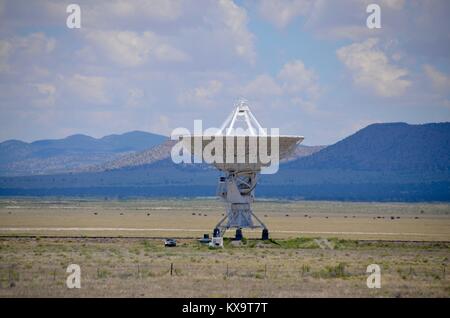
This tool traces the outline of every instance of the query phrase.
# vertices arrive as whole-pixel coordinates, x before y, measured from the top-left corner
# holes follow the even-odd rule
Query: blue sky
[[[167,135],[176,127],[193,128],[193,119],[203,119],[206,126],[220,126],[238,98],[245,97],[249,102],[253,112],[265,128],[277,127],[285,134],[300,134],[305,136],[305,145],[331,144],[372,123],[381,122],[401,122],[416,123],[450,121],[450,3],[445,0],[426,1],[384,0],[377,1],[355,0],[282,0],[241,1],[222,0],[212,1],[192,0],[112,1],[0,0],[0,140],[19,139],[30,141],[45,138],[59,138],[78,133],[99,137],[138,129]],[[81,29],[66,28],[66,5],[76,2],[81,8]],[[381,29],[368,29],[366,25],[366,6],[376,2],[381,8]]]

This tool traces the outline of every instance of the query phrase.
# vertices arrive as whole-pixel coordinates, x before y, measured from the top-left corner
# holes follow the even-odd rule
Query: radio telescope
[[[300,136],[270,135],[261,126],[252,113],[246,101],[240,100],[235,106],[235,108],[222,125],[217,133],[210,135],[181,136],[183,144],[189,150],[192,155],[202,158],[204,151],[212,141],[221,141],[222,155],[219,149],[215,149],[214,154],[217,158],[222,159],[210,163],[225,174],[218,180],[217,194],[225,204],[226,212],[224,217],[218,222],[213,231],[213,238],[222,237],[227,229],[236,228],[235,240],[242,240],[242,228],[248,228],[253,229],[262,228],[262,239],[266,241],[269,237],[269,231],[265,224],[254,214],[251,206],[255,198],[254,194],[258,176],[261,171],[268,168],[269,164],[256,150],[259,145],[266,145],[266,152],[276,156],[277,169],[279,161],[289,155],[304,138]]]

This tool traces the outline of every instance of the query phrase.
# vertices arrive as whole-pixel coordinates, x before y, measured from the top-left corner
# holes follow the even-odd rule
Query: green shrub
[[[283,240],[277,241],[277,244],[283,248],[294,248],[294,249],[298,248],[303,249],[314,249],[319,248],[319,245],[315,242],[314,238],[299,237],[299,238],[292,239],[288,240]]]
[[[346,264],[341,262],[335,266],[325,266],[325,268],[316,273],[315,274],[314,276],[322,278],[344,278],[349,276],[347,272],[346,274],[345,267],[346,269]]]

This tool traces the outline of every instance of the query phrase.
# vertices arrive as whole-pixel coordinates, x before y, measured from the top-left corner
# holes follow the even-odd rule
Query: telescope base
[[[243,236],[242,229],[247,228],[253,229],[258,228],[262,228],[262,232],[261,239],[264,240],[269,240],[269,231],[265,224],[258,219],[251,210],[247,211],[250,215],[237,216],[236,214],[233,214],[233,217],[230,221],[228,213],[224,218],[222,218],[216,226],[213,231],[213,237],[223,237],[226,231],[233,228],[236,228],[235,240],[242,240]],[[245,225],[241,224],[235,224],[232,220],[240,219],[241,220],[249,220],[249,216],[250,216],[251,223],[246,222]]]

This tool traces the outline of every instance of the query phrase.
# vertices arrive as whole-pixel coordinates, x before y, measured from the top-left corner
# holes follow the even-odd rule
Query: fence
[[[83,281],[91,281],[111,279],[135,279],[139,280],[161,278],[170,278],[175,279],[183,277],[217,279],[238,278],[265,279],[302,279],[306,277],[325,278],[361,277],[363,279],[369,275],[364,267],[352,266],[341,263],[334,266],[313,266],[306,264],[300,264],[296,267],[290,266],[281,266],[274,264],[267,264],[243,266],[234,266],[230,264],[211,264],[175,263],[148,264],[137,264],[133,266],[110,266],[102,265],[81,267],[81,276]],[[11,264],[7,265],[0,265],[0,288],[9,288],[14,287],[18,284],[32,282],[65,284],[66,279],[69,274],[64,267],[48,267],[28,268],[19,264]],[[424,278],[447,279],[445,264],[441,266],[429,267],[414,265],[399,266],[382,271],[382,275],[398,275],[404,279],[420,279]]]

